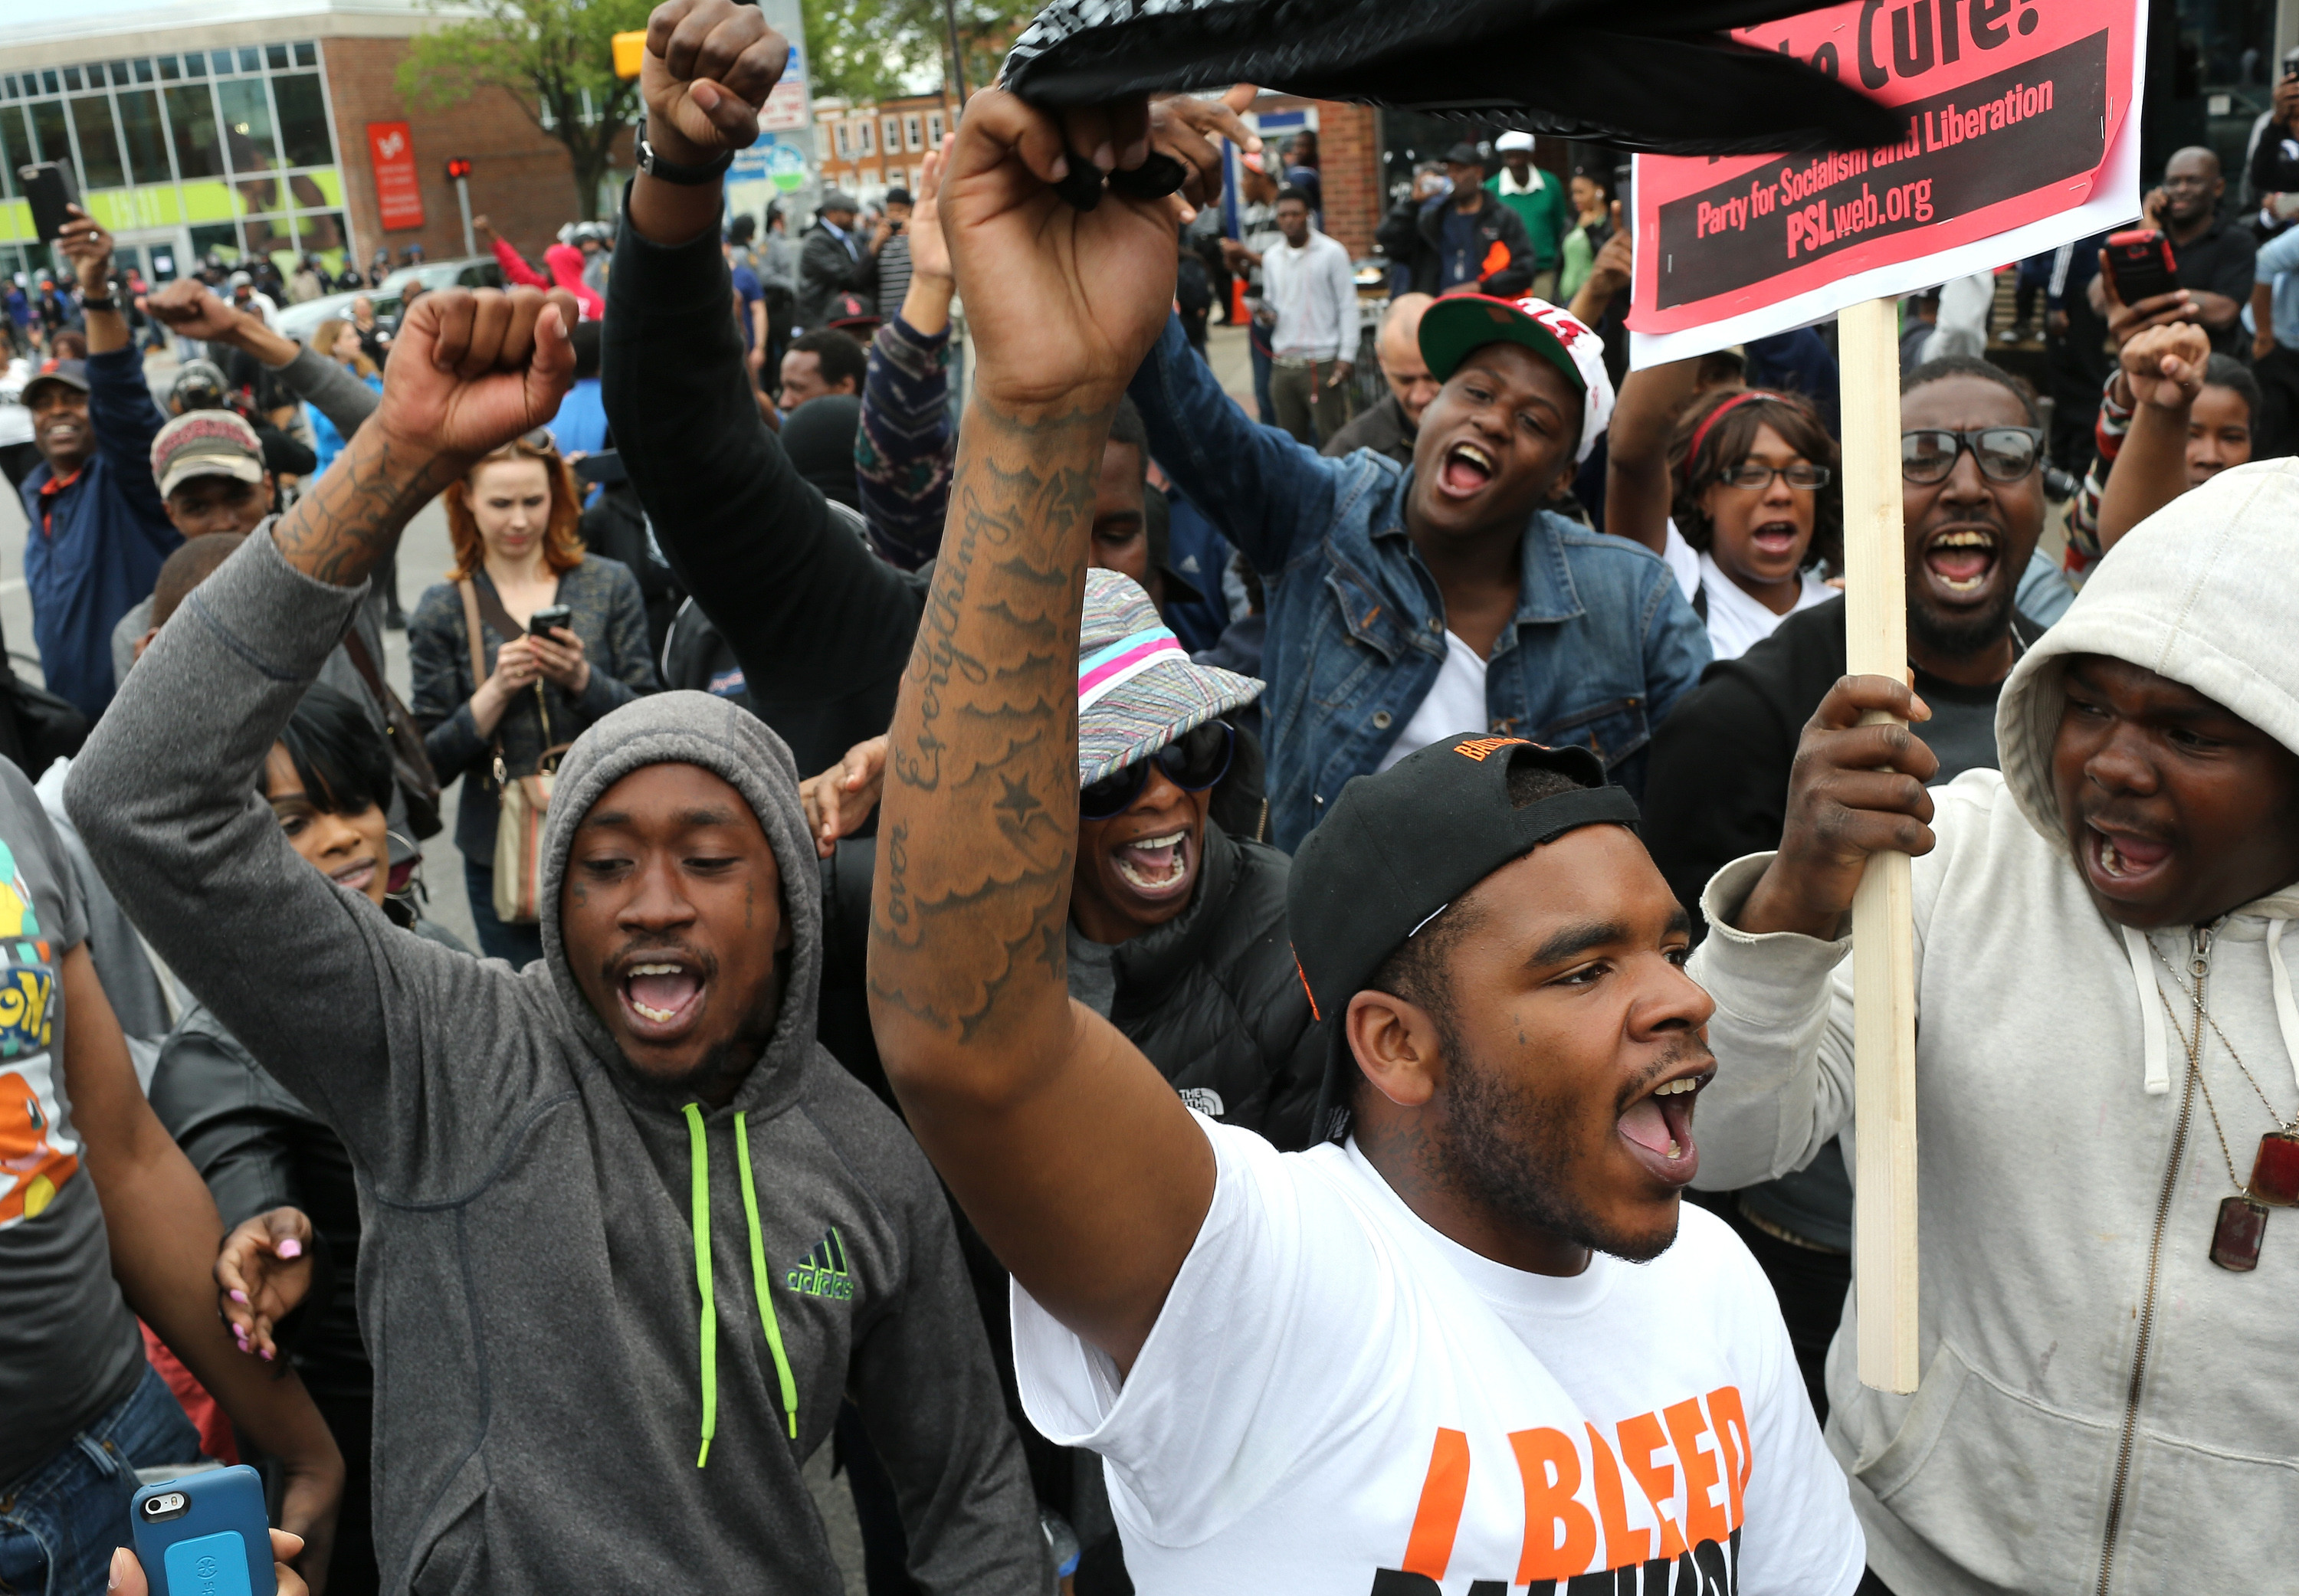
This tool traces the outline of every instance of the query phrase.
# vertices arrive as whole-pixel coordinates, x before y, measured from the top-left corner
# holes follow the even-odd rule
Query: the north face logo
[[[810,1252],[804,1262],[786,1273],[785,1286],[793,1292],[836,1300],[851,1300],[854,1289],[838,1229],[834,1225]]]

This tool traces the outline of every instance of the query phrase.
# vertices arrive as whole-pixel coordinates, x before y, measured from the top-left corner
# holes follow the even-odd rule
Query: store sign
[[[386,231],[419,228],[424,225],[425,218],[409,122],[369,122],[366,128],[381,227]]]
[[[1634,180],[1636,259],[1631,316],[1635,365],[1680,359],[1816,321],[1858,300],[1903,294],[2038,253],[2128,221],[2138,213],[2139,100],[2147,12],[2131,0],[1849,0],[1733,34],[1746,44],[1793,54],[1858,86],[1898,113],[1904,135],[1882,147],[1810,155],[1712,159],[1638,157]]]
[[[804,129],[811,125],[810,98],[801,47],[793,44],[783,72],[761,108],[759,125],[763,131],[777,132]]]

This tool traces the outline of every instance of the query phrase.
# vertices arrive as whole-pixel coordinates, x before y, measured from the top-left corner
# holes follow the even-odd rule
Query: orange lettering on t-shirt
[[[1648,1558],[1652,1532],[1628,1526],[1624,1492],[1617,1463],[1610,1448],[1594,1424],[1586,1424],[1592,1454],[1592,1482],[1604,1537],[1604,1561],[1607,1567],[1618,1568],[1643,1562]]]
[[[1684,1538],[1694,1545],[1703,1541],[1727,1542],[1730,1532],[1724,1504],[1714,1501],[1712,1493],[1722,1482],[1723,1459],[1719,1450],[1700,1450],[1697,1441],[1708,1432],[1707,1421],[1697,1400],[1689,1399],[1664,1409],[1664,1418],[1685,1476],[1687,1501],[1683,1524]]]
[[[1592,1514],[1575,1498],[1582,1474],[1578,1453],[1571,1438],[1561,1431],[1546,1427],[1512,1433],[1509,1437],[1523,1478],[1526,1507],[1526,1524],[1522,1556],[1515,1584],[1566,1580],[1586,1570],[1597,1549],[1598,1527]]]
[[[1621,1422],[1616,1427],[1623,1462],[1638,1482],[1659,1520],[1661,1532],[1660,1558],[1673,1559],[1686,1552],[1687,1545],[1668,1509],[1674,1498],[1676,1469],[1666,1464],[1653,1464],[1651,1456],[1667,1443],[1657,1417],[1648,1412]]]
[[[1737,1528],[1745,1523],[1744,1506],[1746,1489],[1753,1473],[1753,1449],[1742,1401],[1736,1386],[1728,1385],[1709,1393],[1706,1399],[1714,1428],[1721,1439],[1732,1448],[1732,1458],[1727,1474],[1730,1525]]]
[[[1463,1509],[1470,1470],[1470,1454],[1465,1432],[1440,1427],[1400,1569],[1441,1581],[1446,1573]]]

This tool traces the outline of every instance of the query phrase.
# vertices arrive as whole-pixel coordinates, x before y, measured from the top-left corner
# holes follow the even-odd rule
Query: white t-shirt
[[[1848,1596],[1862,1577],[1865,1551],[1843,1474],[1822,1443],[1771,1287],[1739,1239],[1709,1213],[1686,1203],[1677,1243],[1644,1267],[1599,1256],[1573,1279],[1518,1272],[1461,1248],[1415,1217],[1351,1144],[1281,1155],[1253,1133],[1202,1121],[1216,1155],[1217,1186],[1209,1211],[1137,1362],[1120,1387],[1112,1361],[1065,1329],[1017,1286],[1012,1299],[1017,1370],[1027,1414],[1050,1440],[1100,1452],[1130,1575],[1145,1596],[1313,1592],[1340,1596],[1500,1596],[1530,1584],[1533,1596],[1561,1596],[1571,1575],[1668,1559],[1678,1563],[1673,1584],[1648,1569],[1637,1589],[1688,1596]]]
[[[1741,589],[1716,563],[1711,554],[1694,550],[1670,519],[1667,525],[1664,558],[1689,603],[1705,585],[1707,594],[1706,626],[1715,660],[1735,659],[1773,632],[1787,616],[1777,614]],[[1839,591],[1828,585],[1814,568],[1800,572],[1800,588],[1790,615],[1839,596]]]
[[[1485,734],[1490,729],[1486,689],[1487,661],[1448,628],[1445,633],[1446,654],[1436,681],[1375,767],[1384,772],[1407,756],[1445,738],[1460,734]]]

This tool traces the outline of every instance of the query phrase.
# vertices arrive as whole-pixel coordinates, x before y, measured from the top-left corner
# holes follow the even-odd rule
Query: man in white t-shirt
[[[1145,1592],[1308,1591],[1381,1596],[1501,1596],[1509,1590],[1847,1596],[1862,1580],[1863,1549],[1843,1476],[1824,1450],[1770,1289],[1739,1242],[1680,1196],[1697,1168],[1691,1106],[1714,1069],[1703,1034],[1713,1005],[1683,973],[1688,922],[1631,830],[1637,811],[1589,751],[1457,735],[1348,786],[1295,859],[1287,909],[1304,986],[1331,1034],[1319,1146],[1297,1155],[1192,1115],[1130,1042],[1066,993],[1064,928],[1075,841],[1074,660],[1092,486],[1112,407],[1165,316],[1172,232],[1162,211],[1111,191],[1092,213],[1070,211],[1050,190],[1062,147],[1166,148],[1199,173],[1219,169],[1199,126],[1250,137],[1224,110],[1182,101],[1069,113],[1070,128],[994,91],[972,102],[942,194],[979,359],[942,559],[891,737],[868,978],[875,1035],[911,1126],[1015,1280],[1015,1349],[1025,1403],[1051,1438],[1101,1452],[1132,1579]]]
[[[1282,239],[1260,255],[1265,298],[1275,318],[1270,335],[1274,360],[1271,391],[1278,425],[1300,442],[1315,446],[1336,434],[1350,418],[1350,383],[1359,330],[1354,274],[1347,249],[1313,226],[1308,194],[1290,186],[1280,192],[1274,213]]]

